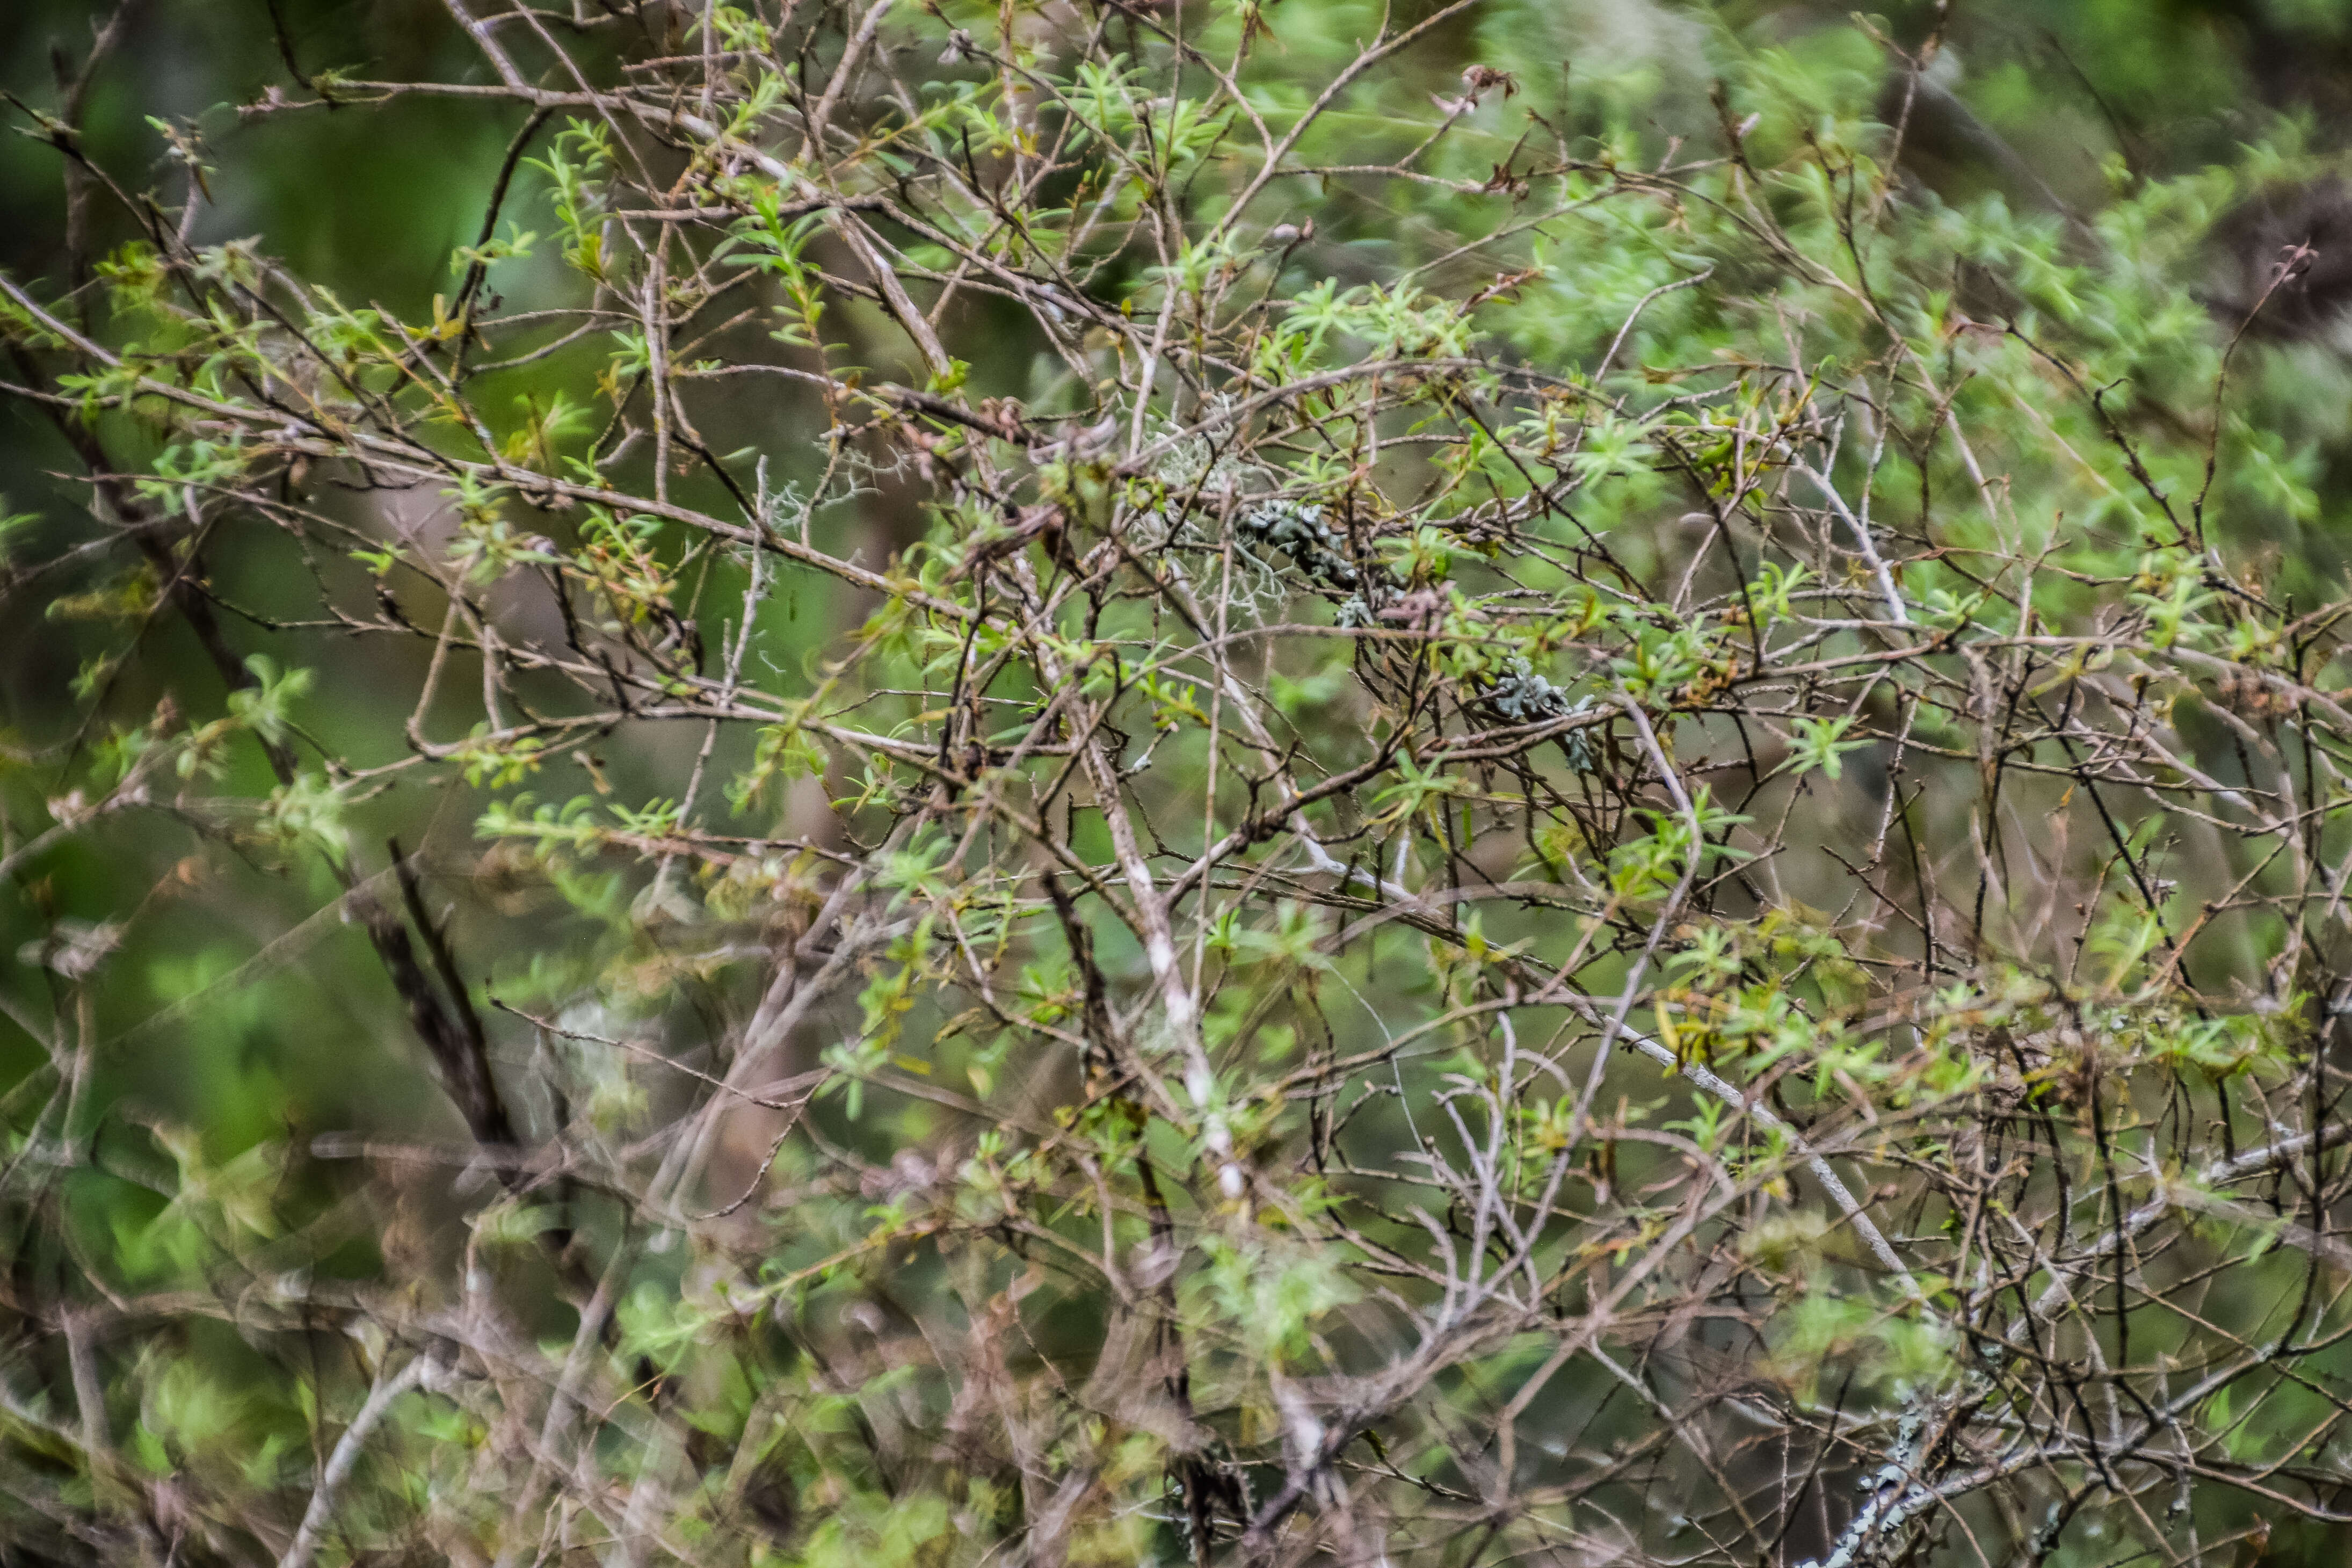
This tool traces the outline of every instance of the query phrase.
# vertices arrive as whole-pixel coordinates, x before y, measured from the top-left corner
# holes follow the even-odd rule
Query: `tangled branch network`
[[[448,45],[416,80],[318,69],[289,37],[283,75],[211,142],[171,124],[169,194],[103,165],[70,112],[37,114],[79,216],[55,276],[0,278],[7,395],[59,475],[7,538],[12,634],[58,673],[11,740],[0,868],[105,867],[106,907],[44,907],[13,988],[0,1205],[21,1245],[0,1315],[0,1531],[34,1563],[1768,1563],[2230,1562],[2246,1539],[2347,1512],[2343,1017],[2352,988],[2341,584],[2249,544],[2256,436],[2231,419],[2232,324],[2179,309],[2179,192],[2134,195],[2147,245],[2077,255],[2002,210],[1949,208],[1896,177],[1901,126],[1748,63],[1664,143],[1510,53],[1509,6],[1200,4],[446,3]],[[375,300],[224,230],[247,135],[415,108],[505,147],[451,171],[473,238],[424,301]],[[169,1049],[283,1100],[233,1141],[128,1065]],[[250,944],[194,973],[188,913]]]

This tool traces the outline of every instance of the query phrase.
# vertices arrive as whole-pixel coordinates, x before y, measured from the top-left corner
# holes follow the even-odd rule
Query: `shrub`
[[[1772,46],[1656,11],[1703,58],[1562,86],[1540,5],[722,4],[468,11],[465,53],[396,80],[285,54],[235,129],[159,120],[160,191],[94,160],[72,111],[27,121],[68,168],[75,215],[57,276],[0,276],[9,397],[71,476],[10,527],[8,593],[34,685],[5,787],[22,972],[9,984],[0,1552],[29,1561],[361,1563],[1805,1562],[2211,1561],[2284,1518],[2344,1519],[2346,826],[2343,600],[2317,435],[2347,384],[2326,353],[2267,331],[2273,295],[2308,317],[2309,247],[2280,238],[2252,300],[2208,307],[2206,231],[2253,182],[2309,175],[2305,154],[2125,178],[2092,215],[1937,194],[1900,170],[1939,45],[1825,26]],[[460,120],[503,153],[446,159],[467,229],[430,300],[370,298],[229,226],[279,127],[377,125],[436,162]],[[336,214],[371,197],[314,166],[305,199]]]

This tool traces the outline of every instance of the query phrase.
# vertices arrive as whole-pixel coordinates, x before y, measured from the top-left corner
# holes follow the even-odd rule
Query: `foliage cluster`
[[[2005,79],[1957,95],[1942,6],[1903,29],[1632,4],[785,0],[442,5],[463,47],[407,76],[329,62],[265,10],[279,60],[229,135],[158,116],[144,174],[94,154],[84,110],[142,9],[130,0],[21,124],[67,172],[63,265],[0,278],[0,390],[50,446],[0,531],[10,637],[40,686],[0,752],[0,863],[17,968],[0,990],[0,1562],[812,1563],[2222,1563],[2352,1523],[2345,1017],[2352,1009],[2352,721],[2333,477],[2352,380],[2329,339],[2330,157],[2291,121],[2211,163],[2153,160],[2126,98],[2089,193],[1988,154],[1974,185],[1922,160],[2000,141]],[[238,137],[323,121],[409,126],[421,104],[493,125],[499,144],[428,298],[374,298],[240,232]],[[306,198],[331,212],[369,199],[314,170]]]

